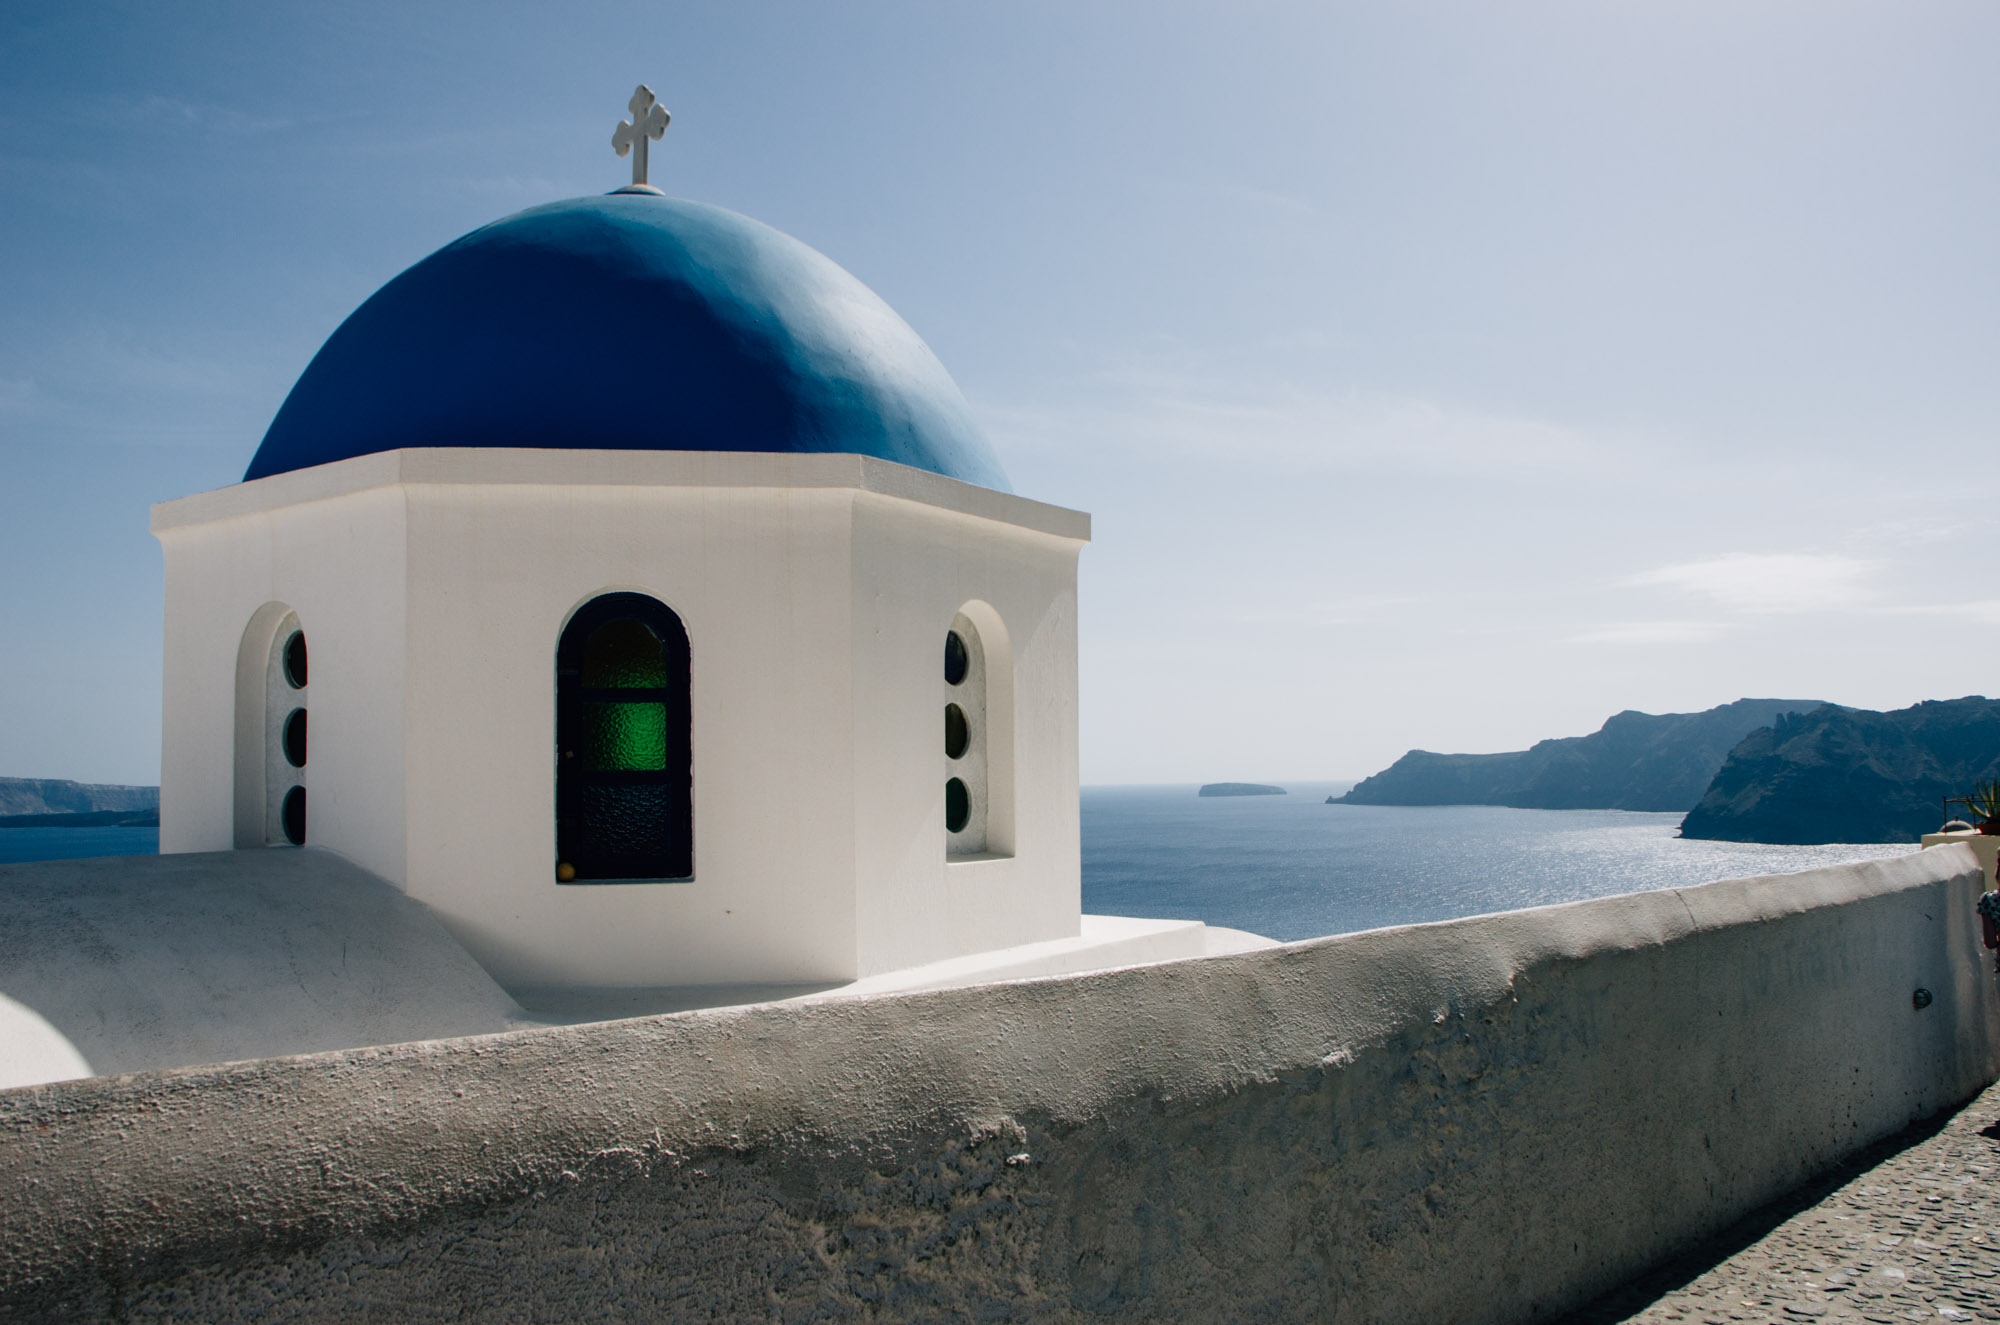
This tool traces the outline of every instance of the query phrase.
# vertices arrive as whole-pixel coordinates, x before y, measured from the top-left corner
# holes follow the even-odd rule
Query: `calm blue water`
[[[1346,790],[1347,783],[1287,783],[1288,796],[1198,799],[1195,786],[1085,788],[1082,793],[1083,902],[1086,913],[1200,920],[1288,940],[1761,874],[1790,872],[1822,865],[1908,853],[1913,845],[1770,846],[1678,840],[1679,815],[1604,811],[1536,811],[1488,807],[1416,808],[1325,805],[1326,795]]]
[[[157,853],[159,829],[98,826],[75,828],[0,828],[0,863],[109,856],[124,856]]]
[[[1674,838],[1680,815],[1603,811],[1530,811],[1490,807],[1418,808],[1324,805],[1326,794],[1346,790],[1346,783],[1291,783],[1286,797],[1198,798],[1194,786],[1083,789],[1081,798],[1084,908],[1098,914],[1197,919],[1287,940],[1758,874],[1789,872],[1844,861],[1901,854],[1914,848],[1904,845],[1785,847],[1686,841]],[[0,863],[157,852],[158,829],[90,827],[0,829]]]

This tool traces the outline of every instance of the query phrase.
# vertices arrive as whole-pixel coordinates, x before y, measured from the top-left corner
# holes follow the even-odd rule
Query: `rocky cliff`
[[[1817,709],[1819,700],[1745,699],[1696,713],[1654,715],[1629,710],[1610,717],[1598,731],[1586,736],[1545,740],[1525,751],[1490,754],[1440,754],[1414,749],[1384,771],[1362,781],[1342,798],[1341,803],[1380,805],[1484,804],[1547,809],[1601,808],[1676,812],[1696,805],[1732,748],[1752,731],[1769,725],[1783,713]]]
[[[1941,797],[1966,793],[1975,781],[2000,778],[2000,701],[1975,696],[1880,712],[1827,705],[1808,713],[1784,717],[1771,728],[1753,732],[1732,750],[1681,829],[1684,837],[1782,844],[1916,841],[1943,821]]]
[[[78,814],[111,811],[138,811],[156,809],[159,803],[158,787],[91,784],[65,780],[0,777],[0,815]]]

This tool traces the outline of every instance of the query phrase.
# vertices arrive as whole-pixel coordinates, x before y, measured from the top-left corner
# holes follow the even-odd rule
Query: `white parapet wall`
[[[1996,869],[1996,864],[2000,864],[2000,836],[1983,835],[1974,830],[1925,834],[1920,839],[1923,847],[1928,848],[1935,846],[1963,843],[1973,850],[1985,872],[1990,887],[1995,879],[2000,876],[2000,869]]]
[[[1970,848],[1957,844],[1878,862],[1338,937],[1225,956],[974,988],[774,1004],[58,1084],[0,1094],[0,1313],[12,1317],[336,1317],[366,1301],[385,1314],[446,1309],[465,1318],[787,1319],[797,1317],[1509,1322],[1554,1318],[1720,1229],[1865,1144],[1968,1099],[2000,1072],[2000,1002],[1974,909],[1982,875]]]

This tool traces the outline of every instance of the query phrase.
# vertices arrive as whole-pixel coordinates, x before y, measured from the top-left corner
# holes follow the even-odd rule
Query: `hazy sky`
[[[1616,709],[1689,710],[1752,694],[1881,707],[2000,689],[2000,583],[1990,562],[2000,502],[2000,5],[1980,2],[1173,4],[1169,3],[468,5],[12,4],[0,24],[0,775],[157,781],[161,574],[147,503],[236,482],[290,385],[338,322],[385,280],[459,234],[519,208],[624,182],[608,138],[636,81],[652,83],[675,120],[653,158],[656,184],[756,216],[818,247],[881,293],[927,339],[966,390],[1020,493],[1094,512],[1097,542],[1082,557],[1082,773],[1087,782],[1362,776],[1411,748],[1488,751],[1593,729]]]

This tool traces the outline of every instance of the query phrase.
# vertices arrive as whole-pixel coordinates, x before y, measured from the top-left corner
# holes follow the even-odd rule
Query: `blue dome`
[[[279,410],[246,473],[246,481],[368,453],[437,446],[837,453],[867,454],[1004,491],[1008,482],[957,387],[928,347],[878,296],[825,256],[775,229],[721,208],[647,194],[619,193],[534,207],[474,231],[402,273],[365,302],[326,341]]]

